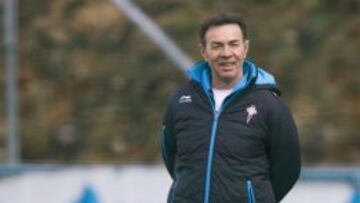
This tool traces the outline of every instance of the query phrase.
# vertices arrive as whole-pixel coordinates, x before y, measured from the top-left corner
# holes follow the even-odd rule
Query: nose
[[[220,53],[220,56],[223,57],[230,57],[232,54],[231,50],[229,46],[224,46]]]

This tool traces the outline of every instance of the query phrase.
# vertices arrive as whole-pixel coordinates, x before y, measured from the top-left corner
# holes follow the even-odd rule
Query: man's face
[[[248,50],[249,44],[249,40],[244,40],[242,31],[240,27],[236,24],[225,24],[225,25],[210,27],[205,35],[205,43],[202,48],[202,53],[203,57],[207,60],[211,68],[214,86],[216,86],[219,82],[228,84],[230,83],[235,84],[242,79],[242,66],[246,56]]]

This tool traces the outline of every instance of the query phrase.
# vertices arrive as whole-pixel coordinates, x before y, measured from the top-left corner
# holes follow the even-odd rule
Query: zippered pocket
[[[248,203],[256,203],[254,192],[253,185],[252,186],[252,182],[249,178],[246,182],[246,186],[247,196]]]

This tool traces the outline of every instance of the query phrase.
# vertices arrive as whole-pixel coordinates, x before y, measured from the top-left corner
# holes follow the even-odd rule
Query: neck
[[[243,75],[242,74],[238,76],[238,77],[230,79],[222,79],[222,80],[218,78],[213,77],[212,82],[212,87],[216,89],[233,89],[239,82],[242,78]]]

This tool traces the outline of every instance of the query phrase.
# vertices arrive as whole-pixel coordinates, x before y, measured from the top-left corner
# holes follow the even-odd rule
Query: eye
[[[230,43],[230,47],[231,47],[235,48],[240,46],[241,45],[237,42],[233,42],[235,43]]]
[[[211,44],[210,48],[211,46],[211,49],[216,50],[221,48],[222,46],[222,44],[218,43],[213,43],[215,44]]]

